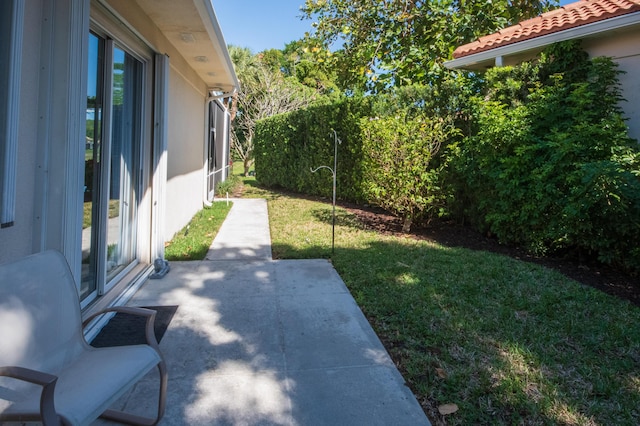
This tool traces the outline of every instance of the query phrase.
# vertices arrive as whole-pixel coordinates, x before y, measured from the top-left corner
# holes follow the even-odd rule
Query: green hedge
[[[363,183],[364,193],[367,200],[403,218],[405,231],[409,231],[413,222],[420,222],[442,214],[447,196],[442,191],[441,172],[446,165],[439,156],[441,146],[455,133],[455,129],[449,122],[420,114],[413,114],[409,111],[399,111],[394,114],[374,119],[364,118],[362,123],[363,133]]]
[[[338,144],[337,193],[340,199],[355,201],[363,201],[362,186],[362,152],[360,122],[361,117],[369,115],[371,108],[370,99],[354,98],[347,98],[325,105],[321,105],[273,117],[260,121],[256,127],[255,145],[256,177],[261,184],[309,194],[332,197],[332,173],[328,170],[324,169],[312,174],[311,169],[324,166],[334,167],[334,129],[342,143]]]
[[[388,210],[409,220],[427,219],[435,214],[447,214],[498,237],[501,242],[525,246],[535,253],[572,252],[640,272],[640,146],[629,138],[619,105],[621,100],[617,69],[611,60],[602,58],[589,59],[574,41],[551,46],[538,62],[493,69],[480,76],[453,75],[438,87],[406,88],[384,98],[350,98],[261,121],[256,130],[256,173],[259,183],[304,193],[331,197],[331,174],[326,169],[312,175],[309,169],[324,165],[333,167],[333,128],[343,142],[338,148],[338,198],[381,205]],[[457,131],[450,131],[441,123],[455,123]],[[437,153],[431,148],[435,143],[443,146]]]
[[[503,242],[527,246],[533,253],[574,252],[583,258],[596,258],[603,262],[640,270],[640,251],[637,246],[640,236],[640,153],[638,143],[630,138],[619,108],[621,96],[617,78],[618,72],[612,61],[605,58],[589,59],[575,44],[566,43],[551,47],[535,67],[528,64],[518,67],[495,68],[485,74],[486,88],[475,99],[473,115],[477,132],[461,144],[453,160],[458,178],[455,190],[465,216],[482,230],[491,232]]]

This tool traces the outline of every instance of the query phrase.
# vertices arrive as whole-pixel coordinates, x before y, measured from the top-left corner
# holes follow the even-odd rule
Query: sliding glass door
[[[137,213],[140,200],[140,183],[143,116],[144,64],[111,40],[91,33],[89,37],[89,56],[87,102],[87,123],[85,147],[85,162],[82,282],[80,292],[81,299],[86,302],[107,291],[119,273],[137,260]]]

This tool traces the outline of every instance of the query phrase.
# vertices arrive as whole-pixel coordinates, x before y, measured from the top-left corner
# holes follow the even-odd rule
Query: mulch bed
[[[379,209],[348,204],[340,205],[356,216],[367,228],[388,234],[409,236],[413,238],[432,241],[447,247],[461,247],[476,250],[490,251],[557,270],[563,274],[583,284],[629,301],[640,307],[640,277],[631,275],[608,266],[591,261],[583,261],[570,257],[537,257],[530,254],[521,248],[500,244],[496,239],[481,234],[468,227],[449,221],[432,221],[428,227],[414,229],[409,233],[402,233],[402,221],[398,218],[388,214]]]
[[[393,216],[378,208],[347,203],[339,202],[340,207],[344,208],[357,217],[366,228],[382,233],[407,236],[418,239],[432,241],[447,247],[461,247],[476,250],[489,251],[557,270],[566,276],[585,285],[598,289],[608,294],[627,300],[640,307],[640,276],[635,276],[597,262],[580,260],[570,256],[560,257],[537,257],[518,247],[501,244],[494,238],[482,234],[470,228],[451,221],[435,220],[430,223],[428,227],[411,229],[410,233],[402,233],[402,220]],[[280,191],[298,197],[303,197],[311,200],[328,202],[326,198],[308,196]],[[240,184],[233,196],[241,197],[244,188]]]

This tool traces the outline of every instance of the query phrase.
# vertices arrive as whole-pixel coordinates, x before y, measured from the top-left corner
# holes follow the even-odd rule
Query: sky
[[[213,3],[215,12],[227,44],[250,48],[254,54],[270,48],[283,49],[288,42],[301,39],[305,33],[312,31],[311,20],[301,20],[299,7],[303,4],[305,0],[214,0]],[[565,5],[575,0],[560,0],[560,5]]]
[[[214,0],[213,4],[216,15],[227,44],[250,48],[254,54],[270,48],[283,49],[287,43],[301,39],[306,32],[312,32],[311,20],[301,20],[299,7],[303,4],[305,0]]]

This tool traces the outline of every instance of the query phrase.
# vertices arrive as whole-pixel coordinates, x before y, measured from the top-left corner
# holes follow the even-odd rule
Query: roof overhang
[[[501,65],[505,58],[512,57],[530,57],[540,52],[547,46],[558,42],[575,39],[589,38],[609,32],[621,30],[640,24],[640,11],[581,26],[510,44],[444,62],[444,66],[450,69],[463,69],[480,71],[497,65]]]
[[[135,0],[157,27],[180,54],[188,64],[206,84],[210,91],[222,93],[232,93],[239,88],[239,83],[222,33],[211,0]]]

